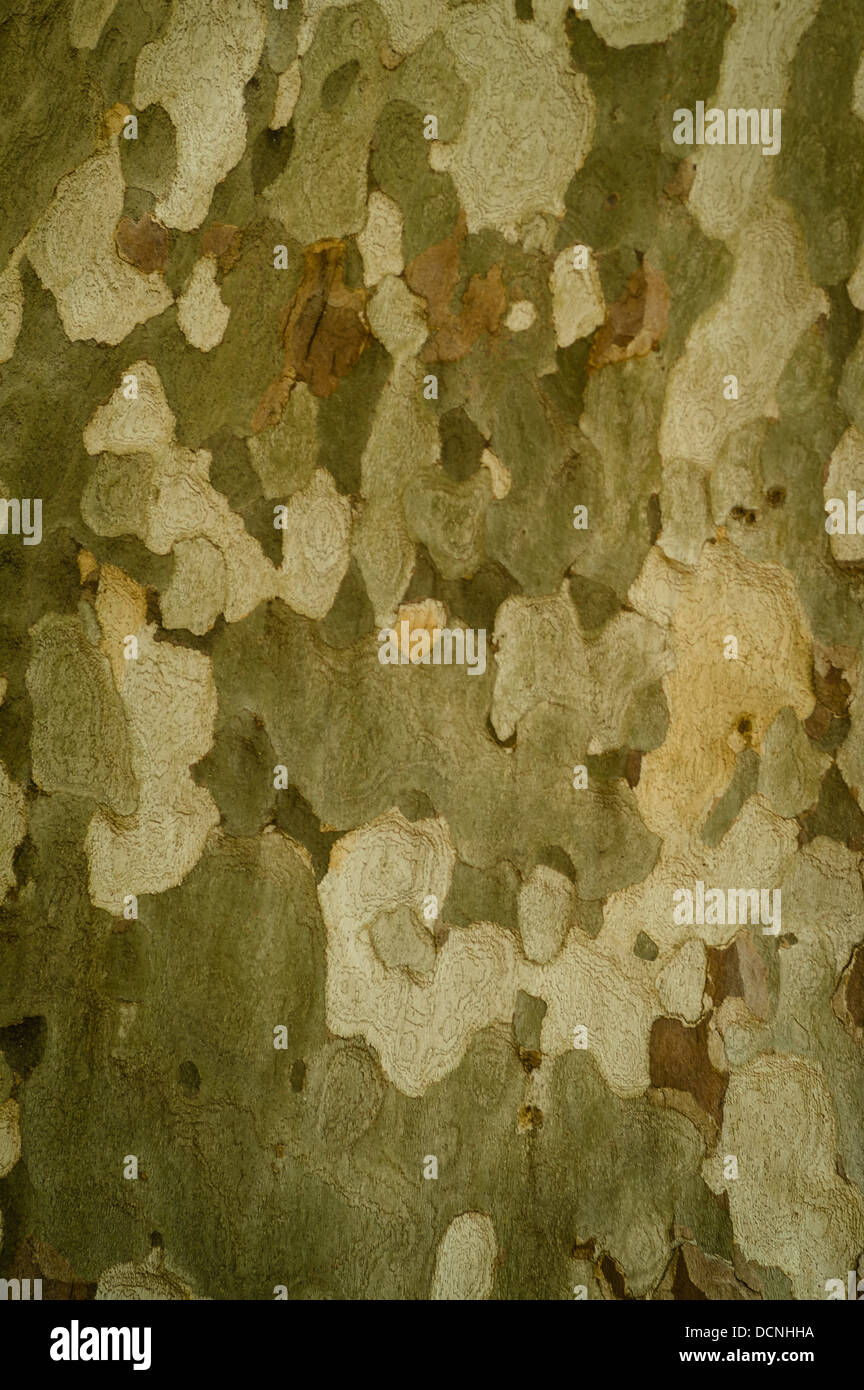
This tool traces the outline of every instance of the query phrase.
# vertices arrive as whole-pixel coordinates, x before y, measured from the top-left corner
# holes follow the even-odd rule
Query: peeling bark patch
[[[832,1005],[834,1012],[844,1025],[847,1031],[859,1044],[864,1043],[864,947],[858,947],[853,953],[851,961],[843,973],[832,1001]]]
[[[240,257],[243,240],[243,232],[241,228],[223,223],[211,223],[200,236],[201,255],[214,257],[221,272],[226,275],[237,263]]]
[[[507,302],[500,266],[495,266],[483,275],[473,275],[466,287],[458,313],[451,306],[459,278],[459,248],[466,235],[465,216],[461,211],[450,237],[418,255],[406,268],[405,277],[409,287],[426,300],[429,324],[433,331],[422,352],[423,361],[457,361],[468,353],[480,335],[497,333]]]
[[[370,334],[365,315],[365,293],[361,290],[349,290],[344,281],[344,243],[332,241],[310,247],[305,250],[303,277],[285,316],[281,334],[285,363],[279,378],[268,388],[253,418],[252,427],[254,433],[281,416],[281,409],[294,382],[303,381],[318,398],[326,398],[336,391],[340,381],[350,373],[366,347]]]
[[[642,356],[658,348],[666,333],[669,319],[670,291],[662,272],[652,267],[646,259],[631,277],[621,297],[609,307],[606,321],[595,336],[588,364],[594,370],[611,364]]]
[[[127,217],[122,217],[115,231],[115,238],[119,256],[146,274],[156,270],[164,271],[167,264],[169,245],[169,236],[167,230],[147,213],[136,222]]]
[[[719,1123],[722,1115],[722,1105],[727,1085],[727,1077],[716,1070],[710,1060],[708,1052],[707,1021],[693,1027],[686,1027],[676,1019],[657,1018],[652,1026],[650,1047],[651,1063],[651,1084],[657,1088],[689,1093],[697,1103],[715,1122]]]

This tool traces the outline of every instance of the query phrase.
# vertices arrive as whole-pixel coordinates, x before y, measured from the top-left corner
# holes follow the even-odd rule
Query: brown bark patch
[[[668,198],[686,201],[694,182],[697,168],[696,161],[691,157],[685,157],[677,166],[674,173],[664,186],[663,191]]]
[[[662,273],[644,260],[631,277],[622,295],[609,308],[606,320],[596,334],[589,359],[589,369],[596,370],[604,366],[644,355],[656,349],[667,331],[670,300],[670,291]]]
[[[316,396],[323,398],[332,394],[358,361],[370,338],[365,312],[366,295],[362,289],[350,290],[344,281],[344,243],[330,239],[307,247],[304,253],[304,272],[294,296],[283,318],[281,338],[286,360],[278,378],[267,388],[254,414],[251,426],[253,433],[278,422],[285,402],[296,380],[306,383]]]
[[[115,231],[115,243],[120,258],[147,274],[157,271],[163,272],[167,264],[169,245],[168,230],[149,214],[145,213],[136,221],[126,216],[121,218]]]
[[[543,1112],[539,1107],[529,1104],[525,1104],[520,1107],[517,1118],[517,1130],[519,1134],[531,1133],[542,1127],[543,1121]]]
[[[759,1293],[743,1281],[734,1266],[716,1256],[708,1255],[693,1243],[678,1246],[653,1296],[656,1301],[711,1301],[724,1300],[745,1301],[758,1300]]]
[[[454,314],[451,304],[459,278],[459,247],[466,234],[465,216],[461,211],[451,234],[441,242],[421,253],[406,268],[405,277],[410,289],[426,301],[429,323],[433,332],[421,355],[425,362],[460,360],[469,352],[482,333],[497,333],[507,303],[507,296],[500,267],[494,266],[485,274],[472,276],[463,296],[461,308]]]
[[[239,260],[243,237],[242,229],[231,224],[213,223],[201,234],[201,255],[215,257],[220,271],[225,275]]]
[[[652,1087],[688,1093],[695,1099],[700,1108],[720,1125],[722,1104],[727,1086],[727,1077],[714,1069],[709,1057],[707,1038],[707,1020],[694,1027],[689,1027],[672,1018],[661,1017],[655,1020],[651,1033],[650,1046],[650,1074]]]
[[[854,951],[849,964],[842,974],[836,991],[832,1000],[832,1008],[835,1015],[840,1020],[851,1037],[858,1043],[864,1043],[864,946],[859,945]]]
[[[47,1243],[29,1234],[18,1244],[10,1277],[20,1279],[42,1279],[42,1300],[61,1301],[86,1301],[95,1299],[97,1288],[96,1282],[89,1283],[76,1273],[68,1261]]]

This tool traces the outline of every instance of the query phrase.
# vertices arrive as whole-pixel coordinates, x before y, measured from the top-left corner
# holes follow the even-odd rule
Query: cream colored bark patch
[[[178,542],[174,547],[175,568],[171,585],[164,597],[161,606],[163,622],[167,629],[185,628],[197,635],[202,635],[210,630],[227,603],[225,565],[221,551],[207,539],[197,538]]]
[[[131,530],[156,554],[177,553],[177,566],[162,599],[163,620],[170,626],[184,626],[199,634],[208,631],[221,611],[230,623],[246,616],[261,600],[278,597],[306,614],[321,618],[329,611],[348,564],[351,505],[337,494],[331,478],[323,470],[287,508],[282,566],[274,567],[227,501],[209,482],[210,452],[186,450],[176,443],[174,419],[155,368],[142,360],[128,369],[138,383],[138,399],[126,400],[121,386],[95,414],[83,432],[87,452],[102,455],[82,503],[82,513],[100,534],[122,534]],[[126,479],[126,490],[117,486],[117,469]],[[274,527],[281,520],[278,508],[274,512]],[[115,518],[118,496],[123,504]]]
[[[117,690],[121,687],[125,674],[127,661],[124,651],[127,637],[135,637],[146,623],[147,603],[145,590],[121,570],[114,566],[105,564],[100,570],[96,604],[96,612],[102,632],[100,646],[108,660]]]
[[[226,7],[212,5],[211,0],[174,0],[169,19],[158,40],[143,47],[136,64],[134,102],[140,109],[159,102],[169,114],[176,130],[176,174],[169,194],[157,203],[154,215],[167,226],[189,231],[197,228],[205,218],[215,186],[239,162],[245,150],[247,129],[243,88],[255,72],[263,48],[267,23],[263,7],[250,0],[234,0]]]
[[[618,1095],[639,1095],[649,1083],[648,1043],[651,1025],[659,1010],[657,996],[643,962],[632,955],[590,940],[575,925],[550,964],[537,965],[523,959],[511,935],[488,921],[450,932],[437,951],[434,966],[422,980],[405,968],[383,963],[369,934],[382,916],[406,905],[422,921],[424,906],[444,903],[455,857],[444,820],[409,822],[396,810],[343,837],[331,851],[330,868],[318,890],[327,931],[326,1007],[328,1028],[341,1037],[361,1034],[378,1051],[385,1074],[405,1094],[418,1096],[458,1065],[476,1031],[511,1020],[518,989],[548,1001],[540,1038],[543,1054],[556,1058],[574,1047],[574,1026],[587,1028],[588,1044],[606,1081]],[[529,930],[531,945],[545,951],[554,947],[552,929]]]
[[[386,275],[400,276],[404,267],[402,248],[403,221],[401,211],[393,200],[378,190],[373,190],[369,195],[367,220],[363,231],[356,238],[363,259],[364,271],[364,282],[368,288],[375,285]]]
[[[0,363],[10,360],[14,352],[23,319],[24,300],[22,284],[17,257],[13,257],[6,269],[0,276]]]
[[[518,300],[511,305],[504,320],[505,326],[512,332],[522,332],[531,328],[536,320],[537,312],[533,302],[526,300]]]
[[[159,375],[149,362],[140,361],[131,365],[125,375],[134,377],[138,394],[136,399],[128,400],[120,384],[107,404],[97,409],[83,433],[83,443],[89,454],[96,454],[105,451],[120,455],[136,453],[157,454],[170,446],[174,438],[174,419],[164,394]]]
[[[0,1105],[0,1179],[5,1178],[19,1160],[21,1153],[21,1139],[18,1101],[10,1097]]]
[[[120,692],[128,723],[133,771],[139,787],[138,811],[132,816],[120,817],[97,810],[88,827],[85,844],[90,870],[90,895],[94,905],[120,916],[128,894],[158,893],[181,882],[200,857],[207,835],[219,822],[219,811],[208,790],[194,784],[189,768],[211,748],[217,701],[210,660],[198,652],[154,640],[155,623],[140,632],[138,658],[127,661]]]
[[[480,461],[481,466],[486,468],[490,474],[492,494],[497,501],[508,495],[512,485],[512,478],[510,472],[493,451],[488,448],[484,448],[481,454]]]
[[[783,892],[786,903],[784,928],[797,938],[794,950],[779,953],[779,982],[775,1036],[783,1040],[787,1048],[796,1048],[805,1053],[813,1047],[812,1023],[818,1016],[820,996],[827,998],[861,940],[861,896],[860,855],[820,835],[791,860],[783,880]],[[851,1065],[840,1063],[848,1078],[835,1093],[839,1098],[847,1086],[853,1094],[858,1086],[857,1063],[850,1058]]]
[[[574,920],[574,887],[564,875],[544,865],[536,865],[520,890],[518,908],[518,924],[525,954],[533,962],[546,963],[558,952]]]
[[[790,1278],[795,1299],[825,1299],[827,1279],[845,1279],[847,1269],[854,1269],[864,1241],[864,1201],[856,1188],[837,1173],[837,1124],[831,1095],[820,1064],[799,1056],[763,1055],[730,1075],[720,1144],[703,1165],[704,1180],[716,1193],[726,1192],[737,1242],[747,1258],[768,1267],[779,1266]],[[738,1178],[723,1180],[723,1157],[732,1153],[738,1158]]]
[[[381,281],[374,295],[369,302],[367,313],[370,326],[378,339],[399,364],[407,362],[416,355],[426,338],[428,330],[423,300],[410,292],[403,280],[394,275],[387,275]],[[401,372],[396,378],[401,383],[406,379]]]
[[[293,494],[286,507],[280,594],[295,611],[313,619],[323,618],[330,610],[348,566],[350,555],[351,509],[350,501],[338,493],[330,473],[318,468],[304,491]]]
[[[584,750],[591,754],[620,746],[630,703],[637,689],[660,678],[671,666],[665,636],[660,626],[632,613],[619,613],[595,640],[585,639],[566,581],[558,595],[551,598],[507,598],[497,612],[495,632],[497,673],[490,717],[499,739],[509,738],[528,711],[543,703],[565,707],[577,715]]]
[[[405,659],[413,664],[419,664],[422,660],[422,654],[416,651],[412,654],[413,633],[421,630],[431,634],[436,628],[443,629],[447,624],[447,615],[445,606],[438,600],[425,600],[421,602],[400,604],[394,622],[400,659]],[[407,629],[403,629],[402,623],[408,623]]]
[[[203,258],[196,263],[178,303],[178,324],[190,345],[206,353],[221,342],[231,314],[230,308],[223,303],[216,280],[216,262],[210,258]]]
[[[589,21],[597,34],[611,48],[621,48],[637,44],[650,44],[663,42],[680,28],[684,21],[687,0],[590,0],[587,9],[575,11],[577,18]]]
[[[269,128],[275,130],[284,128],[290,122],[300,92],[302,79],[299,59],[291,63],[287,69],[279,75],[273,112],[269,124]]]
[[[432,143],[429,156],[432,169],[451,173],[472,234],[488,226],[512,236],[537,213],[564,214],[564,191],[590,150],[595,120],[595,103],[587,79],[573,69],[569,56],[559,43],[537,26],[519,23],[510,0],[494,0],[484,5],[465,5],[449,12],[440,29],[453,55],[456,71],[472,92],[465,124],[452,144]]]
[[[729,542],[707,543],[695,572],[679,571],[653,550],[629,595],[633,608],[661,623],[667,620],[674,667],[663,680],[671,720],[663,745],[645,754],[635,794],[646,826],[661,834],[702,825],[714,801],[728,786],[741,742],[738,725],[748,720],[753,742],[758,748],[779,710],[788,705],[801,720],[810,714],[814,702],[810,683],[811,634],[791,573],[776,565],[752,562]]]
[[[44,286],[54,295],[65,332],[71,340],[94,338],[99,343],[118,345],[135,326],[166,310],[174,298],[158,270],[145,274],[118,257],[113,232],[123,212],[124,188],[116,136],[109,145],[62,179],[49,206],[26,242],[26,253]]]
[[[657,978],[657,991],[666,1013],[677,1016],[687,1023],[694,1024],[702,1014],[706,972],[706,950],[701,940],[688,941],[675,953]]]
[[[491,1295],[494,1280],[494,1273],[498,1250],[493,1220],[490,1216],[476,1212],[465,1212],[451,1221],[438,1246],[431,1295],[431,1300],[485,1300]]]
[[[579,338],[587,336],[604,321],[606,309],[595,259],[590,249],[576,246],[565,249],[556,258],[550,279],[553,302],[553,314],[557,342],[560,347],[567,347]],[[583,248],[587,253],[585,269],[578,268],[574,259]]]
[[[484,923],[450,934],[439,950],[432,974],[420,984],[403,968],[389,968],[378,958],[368,932],[378,915],[406,904],[422,919],[424,904],[430,897],[442,905],[448,892],[455,856],[446,825],[441,819],[411,822],[393,810],[366,827],[344,836],[331,852],[330,869],[320,885],[319,895],[327,931],[326,1017],[330,1031],[345,1038],[361,1033],[378,1051],[385,1074],[407,1095],[419,1095],[458,1065],[475,1030],[509,1019],[515,994],[513,945],[495,926]]]
[[[832,553],[837,561],[849,563],[860,562],[864,557],[864,535],[858,532],[859,515],[853,503],[854,516],[852,528],[849,526],[848,507],[848,493],[853,492],[864,499],[864,436],[853,424],[843,434],[832,454],[823,490],[826,507],[826,528]],[[839,502],[841,506],[828,508],[829,501]]]
[[[521,962],[516,987],[548,1003],[541,1031],[541,1052],[552,1059],[565,1054],[578,1045],[586,1045],[610,1089],[619,1096],[639,1096],[650,1083],[649,1040],[652,1022],[660,1011],[650,972],[631,950],[625,955],[601,936],[596,942],[587,937],[578,926],[572,927],[560,952],[546,966]],[[585,1043],[580,1043],[576,1029],[584,1030]]]
[[[102,1271],[97,1286],[96,1299],[100,1301],[188,1301],[196,1298],[189,1285],[162,1264],[162,1249],[156,1248],[147,1259],[138,1263],[119,1264]]]

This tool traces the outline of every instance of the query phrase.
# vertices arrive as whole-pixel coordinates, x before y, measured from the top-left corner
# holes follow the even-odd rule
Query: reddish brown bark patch
[[[662,273],[644,261],[631,277],[622,295],[609,308],[606,320],[596,334],[589,359],[589,369],[595,370],[607,365],[645,355],[658,347],[667,332],[670,301],[670,291]]]
[[[280,418],[285,401],[296,381],[303,381],[317,397],[325,398],[335,392],[341,379],[348,375],[366,347],[371,334],[365,316],[366,291],[349,289],[344,282],[344,243],[329,239],[310,246],[304,251],[304,272],[294,297],[283,318],[281,337],[286,361],[279,376],[266,390],[252,420],[252,429],[254,433],[273,424]]]
[[[120,257],[143,272],[164,271],[167,264],[169,245],[169,236],[166,229],[148,213],[144,213],[136,222],[127,216],[122,217],[115,231],[115,244]]]
[[[484,275],[473,275],[467,287],[458,314],[450,310],[459,277],[459,247],[466,234],[465,214],[461,212],[450,235],[418,256],[406,267],[405,277],[410,289],[426,300],[429,324],[433,332],[422,353],[424,362],[459,360],[467,354],[482,333],[496,334],[506,308],[507,298],[500,267],[494,266]]]
[[[727,1077],[714,1069],[709,1057],[707,1039],[707,1020],[691,1028],[672,1018],[661,1017],[656,1019],[652,1028],[650,1043],[650,1076],[652,1086],[659,1090],[666,1089],[690,1094],[704,1112],[720,1124],[723,1100],[727,1086]]]
[[[231,224],[213,223],[203,231],[201,238],[201,251],[203,256],[210,256],[216,259],[219,269],[225,275],[239,260],[243,237],[242,229]]]

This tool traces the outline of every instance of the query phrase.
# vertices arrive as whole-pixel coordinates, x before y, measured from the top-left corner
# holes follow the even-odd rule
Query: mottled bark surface
[[[864,549],[855,504],[864,494],[864,7],[850,0],[589,0],[583,11],[562,0],[285,0],[10,0],[3,6],[0,111],[0,485],[7,521],[0,553],[0,1276],[43,1279],[46,1297],[262,1299],[819,1299],[864,1264]]]

